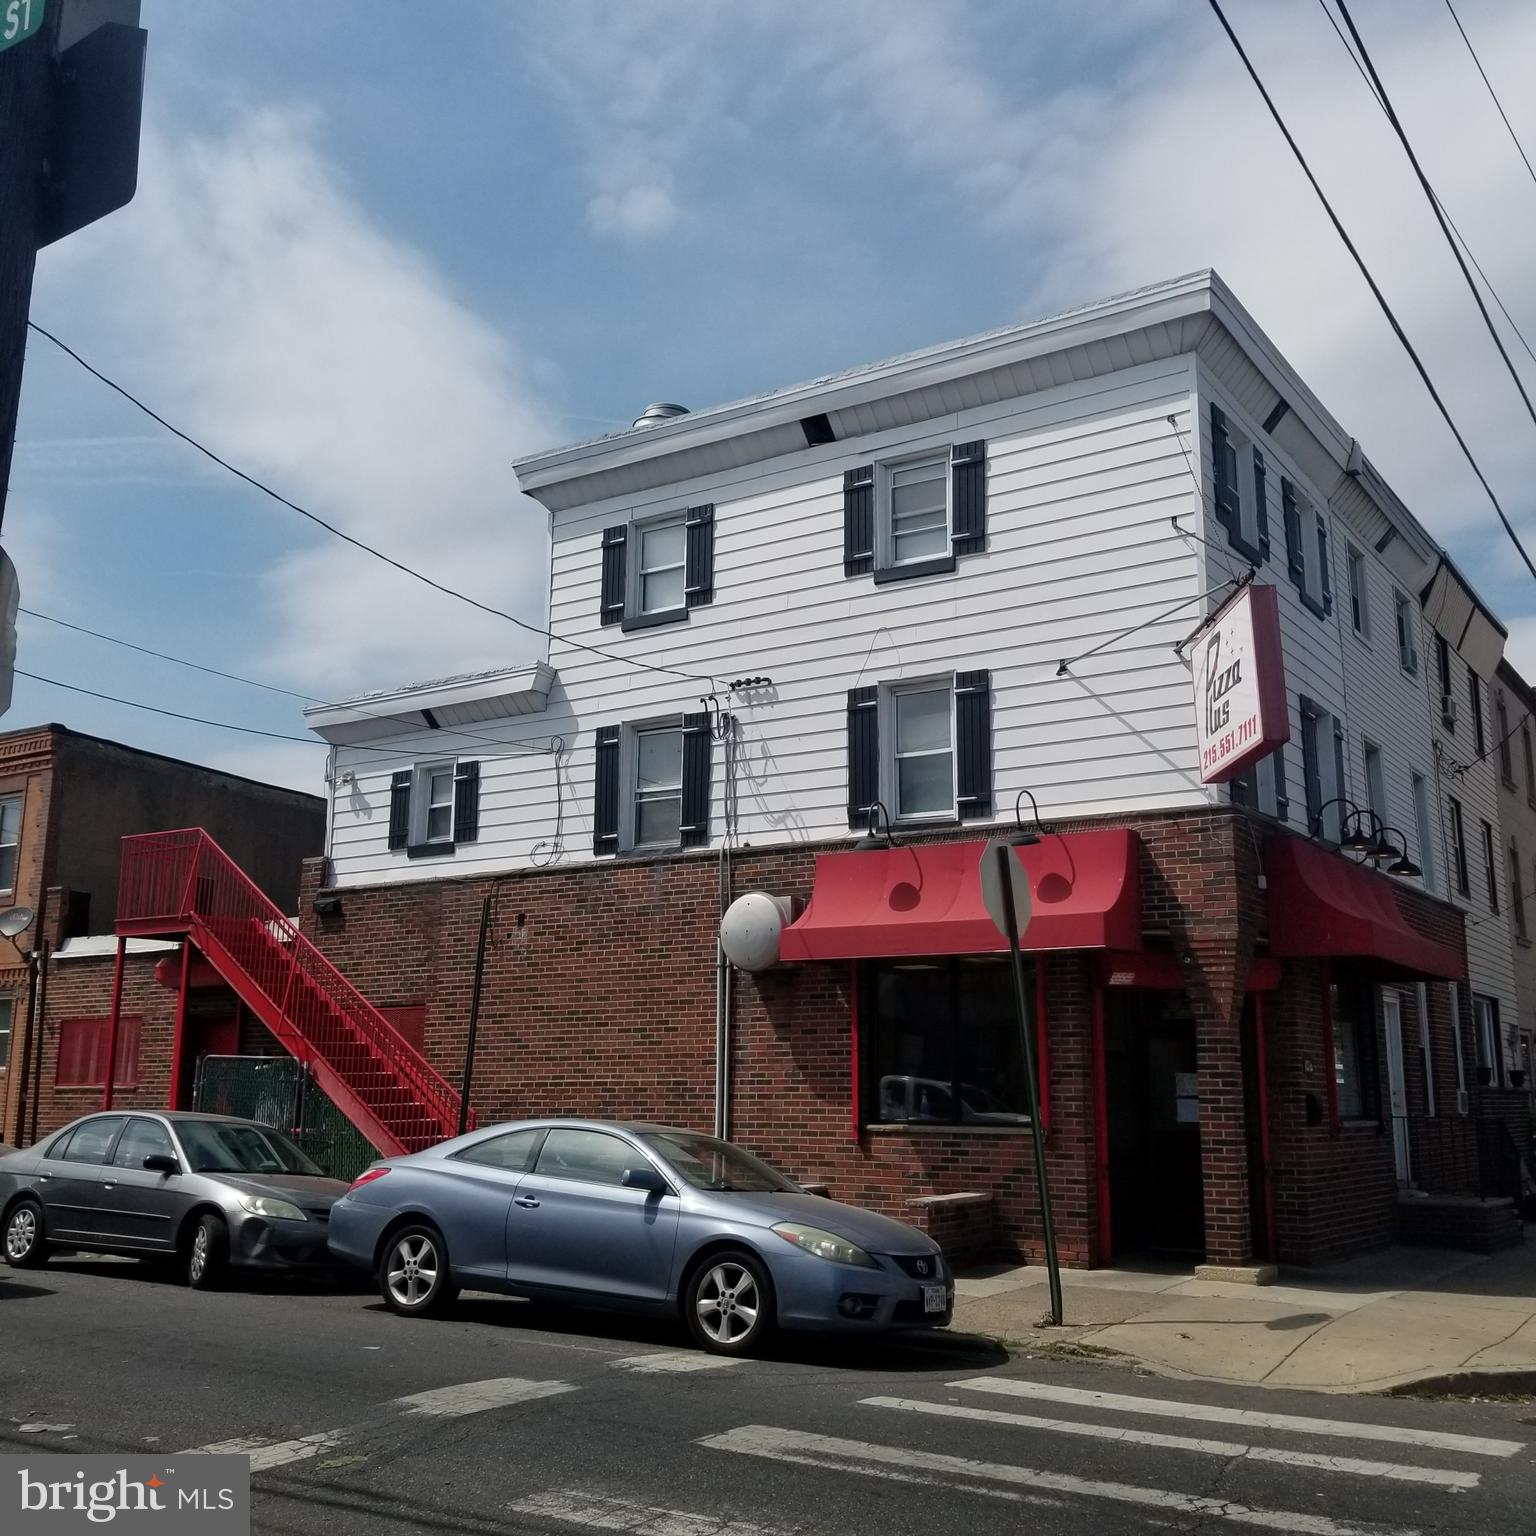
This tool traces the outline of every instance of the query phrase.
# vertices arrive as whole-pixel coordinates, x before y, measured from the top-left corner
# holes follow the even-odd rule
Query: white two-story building
[[[651,406],[629,431],[526,458],[516,475],[549,513],[551,643],[545,660],[310,709],[307,723],[334,745],[328,860],[309,874],[305,931],[380,1006],[425,1010],[424,1052],[454,1082],[463,1069],[478,915],[494,896],[471,1097],[481,1117],[573,1111],[716,1127],[843,1196],[924,1221],[954,1246],[1040,1251],[1021,1044],[1003,941],[982,908],[977,861],[990,836],[1024,830],[1034,915],[1024,936],[1048,1169],[1063,1255],[1080,1264],[1158,1249],[1229,1262],[1323,1259],[1393,1238],[1410,1188],[1452,1190],[1478,1083],[1515,1008],[1488,693],[1504,634],[1444,553],[1215,275],[1205,271],[1076,310],[706,411]],[[1205,782],[1195,683],[1211,616],[1232,603],[1277,615],[1279,646],[1254,657],[1274,698],[1263,756],[1223,782]],[[750,973],[721,959],[721,915],[752,891],[781,899],[766,921]]]

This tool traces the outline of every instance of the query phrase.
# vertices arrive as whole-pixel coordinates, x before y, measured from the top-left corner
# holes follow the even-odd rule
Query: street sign
[[[988,914],[1001,935],[1006,939],[1022,939],[1032,915],[1032,899],[1027,874],[1011,846],[1004,840],[994,839],[983,848],[979,865],[982,898]],[[1015,932],[1010,933],[998,852],[999,847],[1006,851],[1006,866],[1012,891]]]
[[[25,40],[39,30],[44,20],[45,0],[0,0],[0,52],[5,50]]]

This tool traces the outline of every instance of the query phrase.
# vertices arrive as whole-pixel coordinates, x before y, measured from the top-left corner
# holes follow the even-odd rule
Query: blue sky
[[[1516,662],[1536,668],[1536,594],[1204,5],[851,0],[671,4],[270,0],[260,6],[144,0],[151,46],[140,192],[132,206],[41,256],[33,316],[196,435],[305,505],[439,577],[540,622],[547,555],[543,512],[517,494],[509,463],[520,452],[623,425],[654,398],[702,406],[1213,265],[1510,625]],[[377,567],[195,457],[36,339],[31,343],[5,540],[22,573],[24,605],[317,697],[530,657],[536,641]],[[1536,540],[1536,430],[1518,405],[1401,154],[1313,0],[1230,0],[1228,11],[1524,533]],[[1432,178],[1533,346],[1536,342],[1536,194],[1439,0],[1358,0],[1357,18]],[[302,737],[297,700],[203,677],[24,619],[18,664],[31,671],[169,707]],[[324,750],[184,725],[19,680],[7,726],[47,719],[252,774],[319,789]],[[1468,0],[1459,8],[1525,143],[1536,147],[1536,7]]]

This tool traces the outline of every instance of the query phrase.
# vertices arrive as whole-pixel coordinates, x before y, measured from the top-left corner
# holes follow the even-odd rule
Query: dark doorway
[[[1105,1025],[1110,1189],[1115,1259],[1141,1254],[1203,1255],[1205,1237],[1195,1026],[1182,994],[1127,989],[1107,991]]]

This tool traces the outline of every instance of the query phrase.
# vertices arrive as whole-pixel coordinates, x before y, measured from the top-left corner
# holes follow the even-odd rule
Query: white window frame
[[[954,673],[882,686],[880,697],[881,800],[888,809],[893,823],[907,826],[957,821],[959,815],[957,778],[958,762]],[[936,748],[920,753],[903,754],[898,751],[897,699],[904,695],[942,691],[947,689],[949,705],[950,805],[938,811],[903,814],[899,802],[899,759],[905,756],[938,755]]]
[[[1434,837],[1434,821],[1431,811],[1429,784],[1425,775],[1414,770],[1412,774],[1412,794],[1418,840],[1419,862],[1423,872],[1421,878],[1424,889],[1432,893],[1439,893],[1438,860]]]
[[[1353,632],[1363,641],[1369,641],[1371,634],[1369,590],[1369,574],[1366,556],[1362,550],[1351,541],[1345,540],[1345,566],[1346,588],[1350,604],[1350,615]]]
[[[20,876],[19,865],[19,853],[25,804],[25,796],[21,792],[0,797],[0,826],[3,826],[3,808],[13,804],[16,808],[16,837],[13,843],[0,843],[0,848],[10,847],[13,851],[13,869],[11,882],[0,889],[10,892],[15,890]]]
[[[1480,1069],[1487,1068],[1490,1072],[1490,1086],[1497,1087],[1503,1084],[1503,1053],[1502,1030],[1497,999],[1481,994],[1473,994],[1473,1017],[1476,1066]]]
[[[680,616],[687,612],[687,515],[685,510],[678,510],[637,520],[630,524],[628,542],[631,548],[631,557],[626,560],[625,617],[632,621],[639,619],[654,620],[663,616]],[[682,532],[682,557],[676,564],[659,565],[649,572],[644,565],[646,535],[674,527]],[[680,603],[664,608],[647,609],[643,606],[646,574],[659,574],[673,570],[680,571],[682,596]]]
[[[410,807],[410,843],[412,847],[433,846],[454,843],[454,812],[457,771],[457,759],[434,759],[414,765]],[[440,803],[430,799],[432,776],[444,772],[448,775],[449,795],[447,802],[449,826],[446,836],[432,837],[428,835],[429,811]]]
[[[14,1029],[17,998],[13,995],[0,996],[0,1073],[8,1070],[10,1062],[10,1052],[14,1037]]]
[[[1410,676],[1417,676],[1419,665],[1417,641],[1417,610],[1411,599],[1401,592],[1394,590],[1394,615],[1397,633],[1400,666],[1403,672]]]
[[[624,852],[664,852],[682,847],[683,751],[683,718],[677,715],[625,725],[621,737],[621,779],[622,791],[619,847]],[[640,793],[638,779],[640,737],[651,734],[672,734],[677,736],[679,769],[676,794],[679,810],[679,835],[674,841],[641,843],[638,839]],[[652,799],[671,798],[671,786],[666,786],[667,794],[654,793],[646,797]]]
[[[1389,823],[1384,759],[1381,747],[1369,738],[1362,738],[1362,765],[1367,807],[1384,823]]]
[[[950,560],[953,556],[953,489],[952,446],[946,445],[879,462],[875,467],[875,569],[880,570],[897,570],[922,567],[932,562]],[[940,553],[897,560],[896,556],[892,497],[893,477],[896,471],[930,463],[939,463],[944,491],[945,528],[945,547]]]

